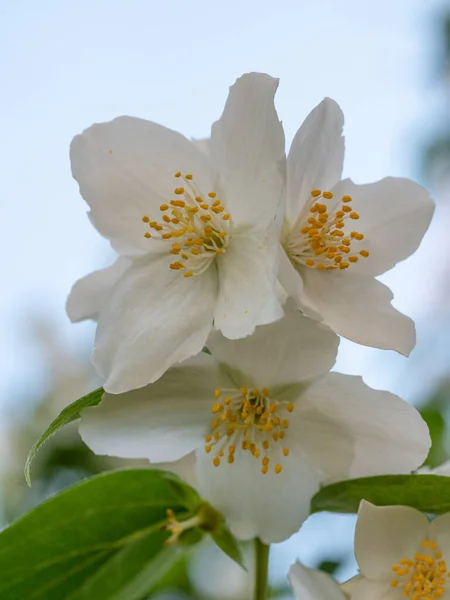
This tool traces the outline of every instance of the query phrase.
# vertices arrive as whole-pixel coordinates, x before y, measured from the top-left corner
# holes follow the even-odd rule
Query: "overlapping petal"
[[[289,570],[289,578],[291,586],[298,600],[346,600],[336,581],[325,572],[305,567],[300,562],[296,562]]]
[[[239,78],[231,88],[222,116],[212,127],[209,146],[213,168],[218,173],[220,191],[236,225],[245,226],[263,231],[274,218],[282,198],[285,185],[285,145],[283,128],[278,118],[274,105],[274,97],[278,84],[278,80],[262,73],[249,73]]]
[[[434,211],[434,203],[425,189],[412,181],[404,178],[387,177],[374,183],[359,185],[348,179],[339,182],[332,190],[336,197],[348,195],[353,199],[352,207],[360,215],[356,223],[358,231],[364,235],[363,241],[352,241],[352,250],[364,249],[369,252],[369,257],[351,265],[352,271],[375,275],[383,273],[415,252],[428,228]]]
[[[421,541],[428,538],[429,522],[426,516],[417,510],[404,506],[394,506],[378,507],[364,500],[360,504],[355,534],[355,555],[363,577],[377,581],[391,581],[393,574],[392,567],[398,564],[402,557],[409,558],[421,550]]]
[[[197,457],[197,478],[200,493],[218,509],[225,514],[231,530],[238,539],[246,540],[258,537],[265,543],[273,543],[283,541],[297,531],[309,514],[311,497],[319,490],[321,474],[297,448],[293,448],[290,455],[283,458],[283,471],[277,475],[272,469],[265,476],[261,472],[261,461],[239,447],[235,454],[234,464],[229,464],[224,460],[218,468],[213,465],[210,455],[199,449]]]
[[[337,103],[329,98],[325,98],[307,117],[293,139],[287,161],[287,188],[288,196],[286,216],[291,225],[295,223],[310,193],[314,189],[328,190],[340,180],[342,172],[344,157],[344,138],[342,134],[344,121],[343,113]]]
[[[295,409],[290,418],[291,423],[290,430],[294,432],[305,453],[328,475],[329,480],[338,480],[383,474],[410,473],[425,461],[431,442],[427,426],[416,409],[390,392],[375,390],[366,385],[360,377],[331,373],[309,385],[295,404]]]
[[[222,374],[212,356],[202,353],[170,369],[156,382],[146,387],[122,394],[116,395],[105,394],[100,405],[84,410],[79,430],[84,441],[95,453],[126,458],[146,458],[153,462],[176,461],[201,446],[211,420],[211,407],[214,400],[214,388],[220,386],[229,384],[229,380]]]
[[[99,317],[93,357],[93,363],[100,374],[106,378],[105,390],[116,394],[147,385],[160,377],[170,366],[200,352],[211,329],[217,290],[216,270],[209,269],[199,276],[186,278],[169,268],[169,257],[163,254],[157,254],[136,259],[114,288],[110,297]]]
[[[128,246],[134,251],[149,252],[164,250],[166,245],[145,239],[142,216],[159,216],[159,205],[170,201],[177,181],[173,176],[177,172],[192,173],[201,189],[207,192],[213,189],[213,176],[207,156],[190,141],[180,134],[158,124],[141,119],[129,117],[119,117],[110,122],[94,125],[72,140],[70,155],[73,176],[79,184],[81,194],[91,208],[92,221],[102,235],[110,239],[116,247],[124,249]]]
[[[105,304],[114,286],[131,264],[131,260],[125,257],[119,257],[110,267],[95,271],[77,281],[73,286],[66,303],[66,311],[71,321],[76,322],[88,319],[97,320],[99,314],[102,308]]]
[[[279,244],[275,229],[273,226],[264,233],[250,233],[244,232],[234,235],[225,253],[217,259],[218,265],[218,296],[214,314],[214,327],[219,330],[227,337],[233,339],[245,337],[253,333],[256,326],[272,322],[282,317],[283,311],[278,298],[276,288]]]
[[[336,358],[339,339],[332,331],[318,323],[300,314],[293,304],[287,304],[286,315],[281,320],[269,325],[258,327],[252,336],[241,340],[228,340],[219,334],[212,334],[208,340],[208,346],[214,357],[234,371],[242,373],[243,380],[236,381],[238,386],[281,387],[307,379],[328,372],[332,367]]]
[[[312,268],[298,266],[297,270],[301,275],[303,283],[303,293],[300,299],[306,312],[312,316],[319,314],[323,322],[339,334],[359,344],[378,348],[395,350],[407,356],[415,346],[416,337],[414,322],[394,308],[391,303],[393,295],[390,289],[374,278],[361,272],[322,272]]]

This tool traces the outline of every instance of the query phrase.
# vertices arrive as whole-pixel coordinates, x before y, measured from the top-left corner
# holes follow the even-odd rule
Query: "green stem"
[[[254,600],[266,600],[267,597],[268,581],[269,545],[264,545],[257,537],[254,542],[255,552],[255,581]]]

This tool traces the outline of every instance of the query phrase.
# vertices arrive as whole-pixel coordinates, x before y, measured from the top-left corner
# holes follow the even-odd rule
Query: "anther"
[[[150,232],[145,232],[144,235],[144,237],[148,239],[152,237],[151,236]]]
[[[311,196],[313,197],[317,197],[321,195],[321,190],[317,189],[311,191]]]
[[[327,199],[332,199],[333,197],[333,193],[329,192],[330,191],[326,191],[322,193],[322,196]]]
[[[359,214],[356,212],[351,212],[349,215],[350,218],[355,220],[359,219]]]
[[[150,220],[148,216],[144,216],[143,215],[142,220],[145,223],[149,223],[150,221]]]
[[[361,250],[359,253],[360,255],[364,257],[368,257],[369,256],[369,252],[365,250]]]

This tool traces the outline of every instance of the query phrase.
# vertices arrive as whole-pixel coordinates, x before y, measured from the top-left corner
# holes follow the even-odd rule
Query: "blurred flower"
[[[148,387],[118,396],[106,394],[100,406],[83,411],[80,432],[85,442],[97,453],[131,458],[146,457],[152,462],[175,461],[195,450],[197,485],[201,494],[225,515],[234,534],[241,539],[259,537],[266,543],[282,541],[298,530],[309,514],[311,498],[318,489],[321,482],[386,473],[408,473],[422,463],[428,452],[430,441],[426,425],[414,408],[390,393],[372,390],[358,377],[329,373],[337,353],[338,337],[326,327],[299,314],[295,306],[287,304],[287,316],[275,323],[257,328],[253,336],[240,340],[228,340],[215,331],[207,342],[213,356],[204,353],[168,370],[160,380]]]
[[[391,306],[392,292],[375,278],[412,254],[418,247],[432,217],[434,205],[426,190],[407,179],[388,177],[372,184],[357,185],[349,179],[341,180],[344,156],[343,113],[333,100],[326,98],[310,113],[293,140],[287,161],[287,205],[282,237],[285,254],[281,257],[280,282],[305,313],[321,320],[339,334],[360,344],[386,349],[393,349],[407,355],[415,345],[415,330],[413,321]]]
[[[228,338],[238,338],[250,335],[256,326],[274,321],[283,315],[276,292],[279,245],[275,219],[282,197],[285,173],[284,135],[273,101],[278,82],[267,75],[254,73],[242,76],[231,89],[222,117],[213,125],[208,155],[180,134],[154,123],[130,117],[120,117],[108,123],[94,125],[73,140],[71,148],[72,172],[90,209],[89,217],[101,234],[110,239],[112,246],[121,256],[115,265],[81,280],[74,286],[67,304],[68,313],[73,321],[99,316],[93,359],[94,366],[106,380],[105,389],[115,394],[143,386],[157,379],[172,365],[200,352],[213,324]]]
[[[289,574],[289,580],[292,588],[298,600],[345,600],[346,597],[335,580],[325,572],[314,569],[308,568],[297,561],[290,569]]]
[[[416,600],[435,600],[441,598],[447,598],[450,591],[449,572],[447,565],[450,561],[450,513],[438,517],[430,523],[427,517],[417,510],[406,506],[397,506],[377,507],[363,500],[360,506],[355,534],[355,553],[360,569],[361,577],[357,578],[352,586],[352,598],[360,598],[400,600],[406,597]]]

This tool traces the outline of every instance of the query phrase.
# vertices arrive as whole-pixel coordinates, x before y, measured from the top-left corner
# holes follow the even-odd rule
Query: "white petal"
[[[431,443],[427,426],[416,409],[398,397],[388,392],[375,390],[366,385],[360,377],[331,373],[311,384],[296,403],[294,411],[290,417],[291,427],[304,451],[332,480],[338,480],[383,474],[410,473],[423,463],[428,453]]]
[[[281,542],[297,531],[309,514],[311,497],[318,491],[321,474],[295,448],[291,449],[290,456],[281,458],[283,469],[278,475],[271,469],[265,476],[261,472],[261,459],[257,459],[248,452],[237,447],[234,464],[228,464],[224,458],[218,468],[212,465],[212,456],[200,450],[197,457],[197,474],[199,490],[203,497],[224,514],[232,532],[238,539],[246,540],[258,537],[265,543]]]
[[[446,562],[448,570],[450,561],[450,513],[446,513],[435,518],[430,525],[429,540],[437,542],[438,546],[437,550],[441,551],[443,554],[443,558]]]
[[[309,317],[322,322],[322,317],[310,304],[306,304],[306,300],[312,301],[305,295],[303,281],[301,274],[302,270],[295,267],[288,257],[283,247],[280,251],[280,259],[278,273],[279,282],[288,297],[292,298],[298,308]]]
[[[192,141],[199,150],[209,157],[211,153],[210,148],[210,138],[204,138],[200,139],[192,139]]]
[[[340,180],[344,161],[344,138],[342,134],[344,121],[343,113],[337,103],[329,98],[325,98],[308,116],[293,139],[287,161],[288,200],[287,207],[287,218],[293,224],[296,220],[303,206],[313,189],[319,189],[327,191]]]
[[[357,582],[351,596],[351,600],[403,600],[404,597],[399,589],[400,588],[392,588],[389,581],[374,581],[361,577]]]
[[[157,462],[159,463],[151,462],[151,469],[160,469],[169,471],[174,473],[194,488],[197,488],[196,465],[196,455],[194,451],[177,460],[172,462]]]
[[[126,458],[146,458],[153,462],[175,461],[196,449],[202,444],[211,422],[211,408],[214,402],[214,388],[226,383],[211,356],[202,353],[169,370],[156,382],[144,388],[118,395],[105,394],[100,405],[82,411],[80,434],[85,442],[95,453]]]
[[[360,216],[352,228],[365,235],[363,241],[352,243],[352,249],[363,248],[370,252],[370,256],[351,266],[352,270],[378,275],[390,269],[397,263],[409,257],[418,247],[430,223],[434,210],[434,203],[425,189],[410,180],[402,178],[387,177],[374,183],[358,185],[347,178],[332,189],[335,196],[349,195],[353,198],[352,207]]]
[[[233,339],[242,338],[251,334],[256,326],[277,320],[284,314],[277,293],[278,240],[275,234],[275,227],[263,234],[234,234],[225,253],[217,258],[218,272],[218,297],[214,317],[215,328],[221,331],[227,337]]]
[[[431,467],[422,467],[419,471],[420,474],[431,474],[443,476],[450,476],[450,460],[449,460],[432,469],[429,468]]]
[[[428,539],[429,522],[426,516],[417,510],[404,506],[396,506],[378,507],[364,500],[360,503],[355,533],[355,555],[363,576],[376,581],[389,581],[393,579],[392,567],[397,564],[403,558],[413,558],[416,552],[420,552],[422,539]]]
[[[239,385],[271,388],[293,383],[328,372],[335,362],[339,342],[339,338],[326,327],[302,315],[292,303],[287,303],[285,316],[275,323],[257,328],[252,336],[239,340],[228,340],[219,334],[211,334],[207,344],[215,358],[234,370],[241,371],[247,380],[238,383]]]
[[[285,185],[285,159],[284,132],[274,106],[274,97],[279,81],[265,74],[251,73],[240,77],[231,88],[222,116],[212,127],[210,146],[212,163],[219,175],[220,187],[224,195],[224,201],[230,212],[234,223],[247,224],[264,229],[269,221],[275,218]]]
[[[78,280],[73,286],[66,302],[66,311],[71,321],[76,322],[88,319],[97,320],[100,311],[106,302],[114,286],[130,265],[131,261],[125,257],[119,257],[112,265],[104,269],[98,270]]]
[[[157,254],[144,257],[135,261],[115,287],[108,302],[100,314],[93,356],[94,366],[106,380],[104,387],[110,393],[120,393],[146,385],[157,379],[172,365],[200,352],[211,329],[217,286],[215,269],[209,268],[202,275],[185,278],[180,273],[169,268],[169,256]]]
[[[142,221],[144,214],[157,220],[160,214],[159,206],[172,198],[174,189],[179,186],[179,180],[174,177],[175,172],[191,173],[201,190],[206,193],[212,190],[212,179],[208,158],[190,141],[180,134],[155,123],[131,117],[120,117],[110,122],[94,125],[72,140],[70,155],[73,175],[79,184],[81,194],[91,208],[92,221],[101,233],[115,243],[115,247],[129,246],[143,252],[159,251],[157,240],[148,240],[143,237],[146,229]]]
[[[314,569],[308,568],[298,562],[289,569],[289,578],[291,586],[298,600],[345,600],[345,596],[341,591],[337,582],[325,572]]]
[[[414,347],[416,338],[414,322],[408,317],[396,310],[391,304],[393,297],[391,290],[377,280],[359,273],[346,272],[321,272],[315,269],[300,267],[304,288],[303,300],[306,306],[310,306],[321,315],[324,323],[339,334],[354,342],[367,346],[396,351],[408,356]]]

